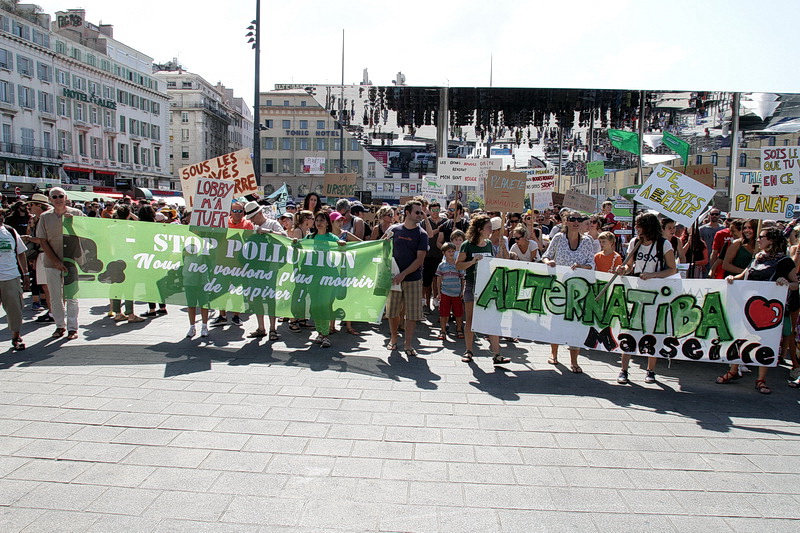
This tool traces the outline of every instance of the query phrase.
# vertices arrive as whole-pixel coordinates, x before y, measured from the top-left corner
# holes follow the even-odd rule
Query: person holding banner
[[[658,278],[666,278],[677,274],[677,268],[675,258],[675,253],[669,241],[662,236],[662,228],[657,216],[651,213],[643,213],[636,218],[635,227],[638,236],[630,241],[628,248],[628,253],[624,264],[618,267],[616,271],[617,275],[629,275],[638,277],[643,280]],[[622,384],[628,384],[628,371],[631,354],[623,353],[621,359],[621,371],[616,382]],[[648,357],[647,369],[645,379],[645,383],[656,383],[655,370],[657,361],[656,357]]]
[[[734,276],[726,276],[726,281],[730,284],[737,280],[745,280],[774,282],[778,285],[788,287],[788,293],[784,311],[782,338],[782,345],[786,336],[794,334],[794,329],[791,323],[791,315],[800,308],[800,301],[797,268],[794,261],[787,254],[787,240],[778,228],[766,228],[759,232],[757,244],[759,250],[749,267],[742,272]],[[762,394],[771,394],[771,390],[766,384],[765,378],[769,367],[765,366],[759,366],[759,374],[755,384],[755,389]],[[732,364],[728,372],[716,379],[716,383],[724,384],[739,378],[739,364]]]
[[[307,210],[301,210],[295,214],[293,228],[287,232],[288,238],[299,240],[306,237],[314,224],[314,213]]]
[[[462,245],[456,263],[456,270],[466,270],[466,280],[464,292],[465,316],[465,343],[466,349],[462,358],[462,362],[468,363],[472,362],[474,356],[473,351],[474,333],[472,329],[472,321],[475,296],[474,292],[477,264],[483,257],[493,257],[493,246],[490,239],[493,230],[490,217],[486,215],[479,215],[474,217],[467,231],[467,239]],[[494,364],[505,364],[511,360],[500,355],[499,336],[495,335],[488,335],[489,342]]]
[[[563,266],[574,269],[579,268],[595,270],[595,255],[593,239],[586,235],[582,234],[581,229],[582,223],[587,219],[578,210],[562,209],[560,213],[562,223],[560,231],[551,235],[550,243],[543,256],[543,263],[550,267]],[[578,355],[581,348],[569,346],[570,360],[570,370],[574,373],[583,373],[582,369],[578,364]],[[551,356],[548,360],[549,365],[558,365],[558,344],[551,344]]]

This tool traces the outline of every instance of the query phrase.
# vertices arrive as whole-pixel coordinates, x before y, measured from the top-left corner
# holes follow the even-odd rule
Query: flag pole
[[[728,197],[729,199],[733,197],[733,187],[734,179],[736,179],[735,173],[738,162],[738,144],[739,124],[740,102],[740,92],[733,92],[732,109],[731,151],[731,160],[729,168],[728,193]],[[714,180],[714,186],[716,189],[716,180]]]
[[[638,167],[634,185],[639,185],[643,183],[643,163],[642,159],[643,155],[643,141],[644,127],[645,105],[645,101],[646,91],[642,90],[640,92],[640,106],[639,115],[638,134],[639,150]],[[633,205],[633,221],[635,226],[635,221],[637,209],[637,203],[634,196]]]

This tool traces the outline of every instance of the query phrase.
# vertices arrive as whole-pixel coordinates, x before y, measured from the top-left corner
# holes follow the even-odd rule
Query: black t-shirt
[[[785,255],[779,258],[771,258],[762,262],[755,260],[751,263],[747,277],[748,280],[761,281],[775,281],[781,277],[788,280],[788,276],[795,268],[794,261],[789,257]],[[787,313],[791,313],[800,308],[800,300],[797,289],[796,291],[789,290],[787,297]]]
[[[434,232],[434,235],[430,239],[431,244],[428,252],[426,256],[426,261],[435,261],[440,262],[443,256],[441,251],[436,244],[439,234]],[[433,221],[429,216],[428,220],[433,230],[439,229],[441,232],[441,228],[448,220],[440,218],[438,222]]]
[[[469,221],[462,219],[458,222],[454,222],[454,219],[447,219],[440,227],[440,232],[443,236],[443,243],[450,242],[451,234],[457,229],[466,232],[469,225]]]

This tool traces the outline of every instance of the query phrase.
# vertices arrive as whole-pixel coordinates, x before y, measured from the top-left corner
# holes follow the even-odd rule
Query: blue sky
[[[490,57],[493,61],[493,87],[559,87],[800,92],[800,71],[793,62],[800,47],[800,33],[796,28],[800,7],[799,0],[672,0],[668,1],[640,0],[505,1],[434,1],[408,0],[393,3],[357,0],[327,1],[262,0],[261,91],[271,89],[275,83],[339,83],[341,76],[341,35],[345,29],[345,83],[358,83],[366,67],[374,84],[390,84],[399,70],[405,74],[409,85],[489,86]],[[253,105],[253,53],[246,41],[246,27],[255,16],[255,0],[177,2],[146,0],[131,2],[45,0],[37,2],[49,15],[68,8],[85,7],[89,22],[113,24],[116,38],[163,63],[175,57],[189,70],[200,74],[212,84],[221,81]]]

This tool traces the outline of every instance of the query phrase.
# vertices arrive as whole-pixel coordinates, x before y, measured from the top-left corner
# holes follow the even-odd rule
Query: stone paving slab
[[[356,324],[363,336],[333,335],[333,347],[325,350],[310,341],[308,330],[295,335],[282,324],[278,342],[244,338],[256,323],[250,316],[243,327],[213,328],[209,339],[181,337],[188,327],[183,309],[170,305],[168,314],[140,324],[116,324],[106,317],[104,301],[82,301],[81,336],[77,341],[50,340],[52,325],[23,324],[28,350],[0,353],[0,522],[3,532],[42,531],[235,531],[239,532],[326,531],[707,531],[795,530],[800,516],[800,465],[798,391],[786,388],[787,368],[769,370],[770,397],[753,390],[753,376],[725,386],[713,384],[723,365],[659,361],[657,384],[645,385],[643,367],[633,365],[630,386],[617,385],[618,356],[588,351],[581,355],[582,376],[546,363],[550,347],[530,342],[502,343],[511,363],[495,369],[481,340],[474,364],[462,364],[457,354],[463,345],[448,339],[443,346],[429,327],[420,326],[420,357],[410,360],[385,348],[387,325]]]

